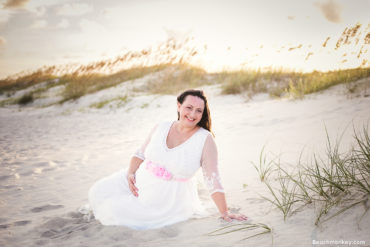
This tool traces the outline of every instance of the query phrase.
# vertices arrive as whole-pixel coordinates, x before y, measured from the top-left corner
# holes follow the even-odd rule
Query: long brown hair
[[[202,90],[198,90],[190,89],[181,93],[177,98],[178,103],[182,104],[185,100],[185,98],[189,95],[195,96],[201,98],[204,102],[204,109],[201,120],[199,121],[197,125],[211,132],[213,136],[215,136],[214,135],[211,129],[211,119],[210,112],[206,96]],[[179,111],[178,114],[178,121],[180,117]]]

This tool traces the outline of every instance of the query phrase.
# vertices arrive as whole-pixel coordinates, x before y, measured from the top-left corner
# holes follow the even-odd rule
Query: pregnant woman
[[[207,99],[202,90],[187,90],[177,97],[177,103],[178,117],[177,121],[160,123],[154,127],[144,143],[136,152],[132,158],[128,169],[123,169],[96,182],[89,190],[89,203],[96,219],[104,225],[122,225],[137,229],[146,229],[157,228],[183,221],[200,214],[204,211],[197,194],[197,189],[191,178],[199,168],[202,168],[203,175],[210,194],[222,218],[227,221],[235,220],[247,220],[247,217],[241,214],[233,214],[228,211],[223,188],[219,176],[218,167],[217,148],[211,130],[211,119]]]

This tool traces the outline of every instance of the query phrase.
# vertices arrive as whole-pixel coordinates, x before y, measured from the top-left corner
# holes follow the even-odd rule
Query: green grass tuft
[[[124,95],[126,96],[121,96],[110,99],[105,100],[95,103],[91,104],[90,107],[90,108],[94,108],[99,109],[103,108],[107,105],[113,102],[116,102],[116,106],[119,107],[121,107],[125,105],[130,101],[130,99],[128,95]]]
[[[21,97],[17,102],[17,103],[21,105],[25,105],[33,102],[34,98],[32,94],[33,93],[28,93],[30,94],[26,94]]]
[[[279,160],[278,162],[272,161],[276,168],[268,178],[263,180],[269,191],[272,197],[262,197],[270,202],[283,213],[284,219],[306,205],[314,203],[317,209],[317,215],[314,223],[317,225],[326,221],[361,203],[365,203],[370,195],[370,141],[368,127],[363,127],[362,134],[357,133],[354,129],[354,137],[357,144],[347,153],[339,153],[340,138],[333,146],[326,130],[327,136],[327,159],[324,160],[314,154],[313,164],[302,165],[300,159],[298,163],[298,172],[289,172],[284,169]],[[275,181],[276,187],[271,186],[271,176]],[[266,159],[260,159],[261,167],[266,163]],[[264,148],[261,153],[261,157],[263,157]],[[336,212],[332,213],[336,208]],[[261,169],[256,169],[260,172]]]

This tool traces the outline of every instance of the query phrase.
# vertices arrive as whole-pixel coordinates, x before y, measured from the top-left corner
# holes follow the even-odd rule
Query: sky
[[[197,56],[196,63],[210,71],[238,68],[285,68],[304,71],[338,69],[356,67],[360,65],[370,66],[369,62],[364,61],[369,55],[369,43],[364,43],[363,39],[370,30],[370,1],[366,0],[252,0],[205,0],[201,1],[189,0],[185,1],[171,0],[51,0],[0,0],[0,78],[22,71],[33,70],[45,66],[78,63],[84,64],[103,59],[113,58],[128,51],[140,50],[163,42],[170,38],[180,39],[191,36],[201,48],[207,46],[207,51]],[[354,27],[357,23],[362,24],[358,34],[361,39],[356,45],[348,44],[335,50],[336,43],[346,27]],[[323,48],[323,44],[328,37],[327,45]],[[357,56],[362,47],[362,55]]]

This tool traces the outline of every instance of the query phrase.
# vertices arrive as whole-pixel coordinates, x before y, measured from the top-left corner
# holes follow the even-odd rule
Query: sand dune
[[[251,162],[257,163],[263,145],[270,153],[281,154],[282,160],[295,165],[302,149],[306,151],[304,158],[308,159],[313,152],[324,155],[326,143],[325,125],[329,132],[329,136],[334,140],[344,131],[341,150],[348,150],[353,142],[352,126],[360,129],[370,121],[370,97],[359,97],[349,98],[343,91],[345,86],[339,85],[323,92],[306,96],[304,100],[270,99],[265,95],[256,95],[251,101],[241,96],[221,96],[218,86],[203,87],[209,98],[220,161],[220,171],[230,207],[251,217],[253,223],[265,223],[273,228],[272,234],[266,234],[243,241],[239,241],[250,233],[241,231],[220,236],[205,236],[205,234],[228,224],[220,220],[216,213],[207,218],[191,220],[155,230],[137,231],[124,227],[109,227],[101,225],[82,209],[87,202],[87,190],[98,179],[128,165],[131,156],[157,122],[176,119],[176,96],[138,95],[122,107],[108,107],[97,109],[87,107],[96,99],[117,92],[117,88],[104,90],[92,95],[84,96],[76,102],[44,108],[0,108],[0,246],[217,246],[270,246],[273,242],[273,246],[312,246],[312,240],[362,240],[370,245],[370,213],[363,215],[364,207],[360,205],[349,210],[318,227],[314,225],[315,211],[313,207],[308,207],[284,221],[281,213],[259,196],[266,193],[266,188],[261,183]],[[205,203],[210,203],[209,197],[201,189],[201,196]]]

